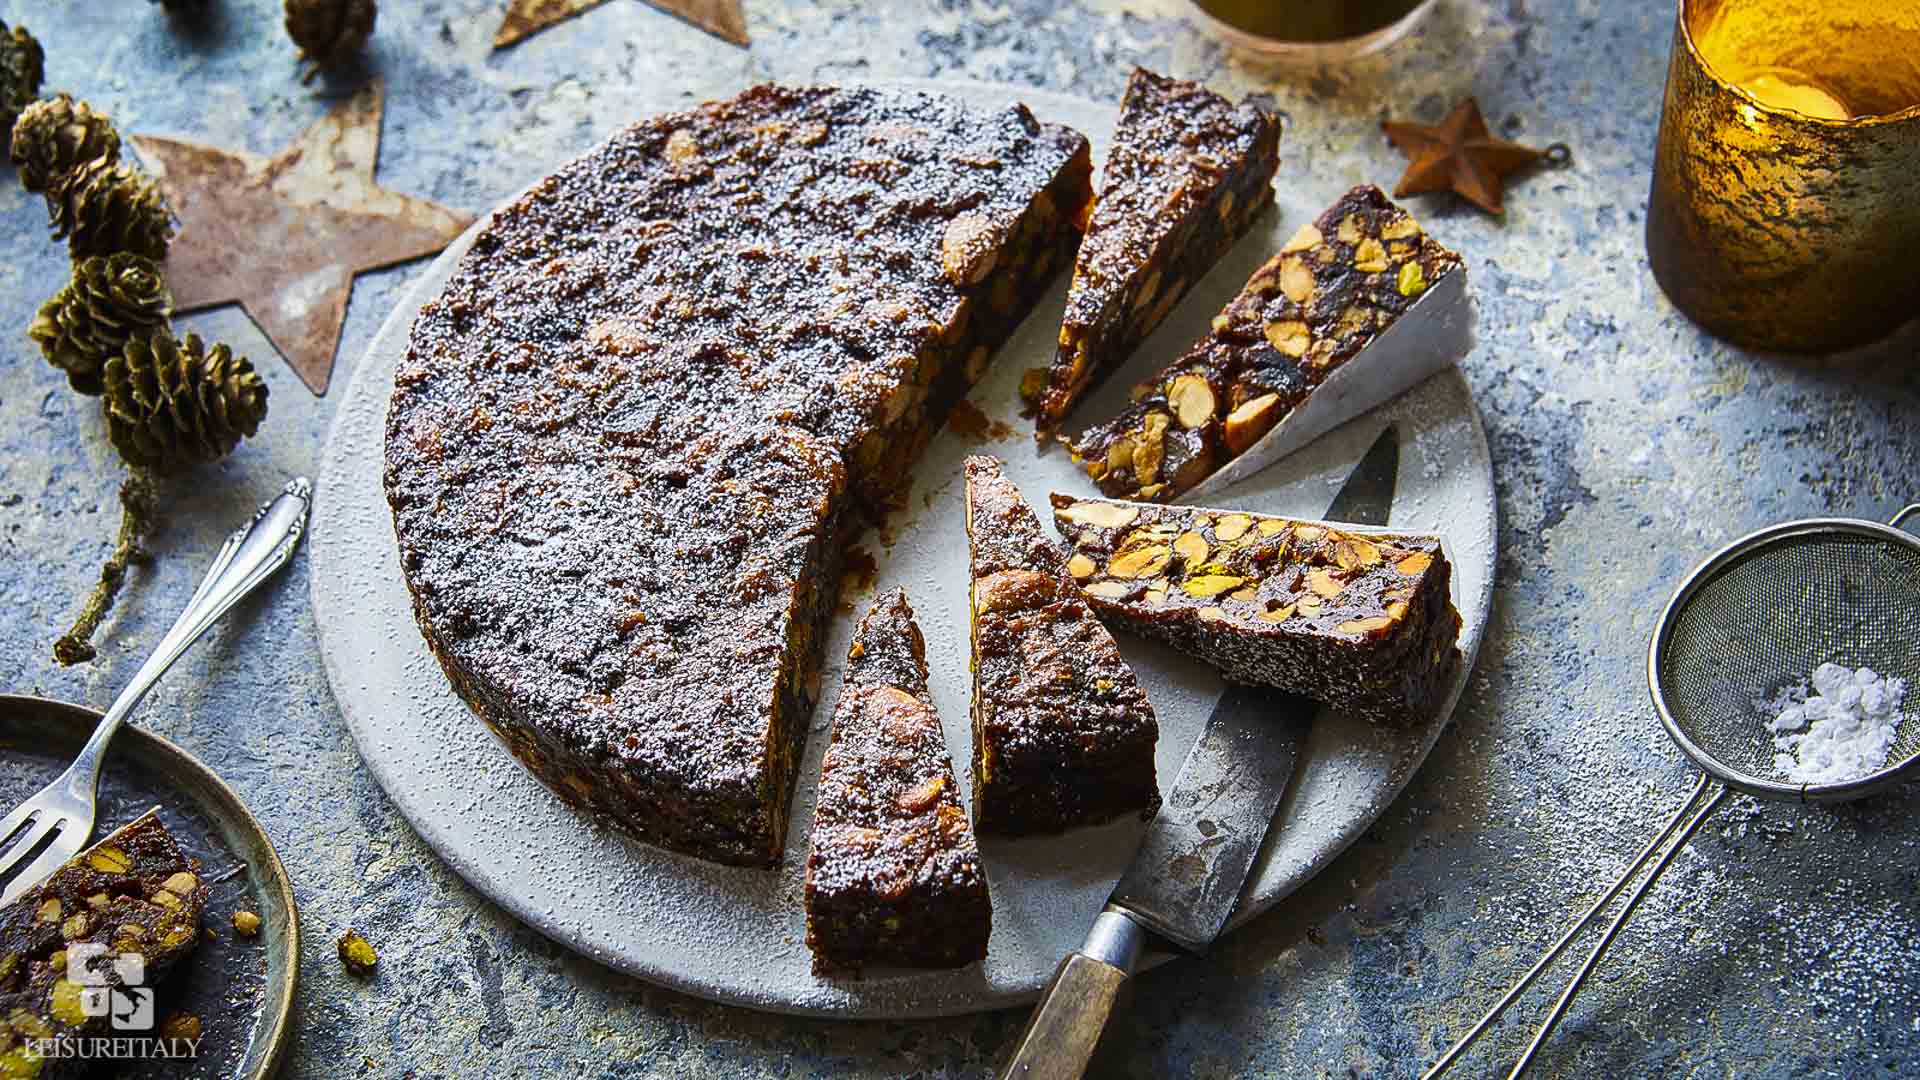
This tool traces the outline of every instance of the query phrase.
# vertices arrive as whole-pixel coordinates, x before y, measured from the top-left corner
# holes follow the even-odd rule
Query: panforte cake
[[[107,1034],[108,1014],[87,1001],[88,985],[69,978],[70,949],[100,947],[101,955],[83,964],[97,987],[153,986],[167,970],[191,954],[199,942],[201,918],[210,891],[195,861],[184,854],[153,810],[84,851],[0,911],[0,1077],[28,1077],[43,1080],[89,1074],[94,1061],[76,1056],[42,1056],[33,1049],[35,1041]],[[138,981],[133,983],[126,954],[140,957]]]
[[[1428,237],[1413,218],[1372,185],[1353,188],[1315,222],[1303,226],[1214,321],[1212,331],[1166,370],[1136,386],[1132,404],[1115,418],[1092,427],[1070,442],[1072,453],[1105,495],[1166,503],[1199,484],[1312,410],[1312,430],[1294,432],[1306,438],[1324,431],[1410,387],[1458,357],[1472,337],[1461,258]],[[1430,293],[1437,302],[1434,340],[1390,339],[1411,308]],[[1279,447],[1262,446],[1256,467],[1278,456]]]
[[[976,824],[982,834],[1018,835],[1054,832],[1135,812],[1150,818],[1160,803],[1153,764],[1158,725],[1151,704],[1109,633],[1082,598],[1058,547],[1043,535],[1037,517],[994,458],[976,455],[966,460],[967,527],[971,553],[973,783]]]
[[[1450,599],[1450,567],[1438,537],[1348,530],[1338,525],[1235,512],[1078,498],[1052,494],[1055,523],[1073,549],[1067,567],[1103,620],[1140,635],[1163,641],[1218,668],[1229,681],[1277,686],[1373,721],[1402,722],[1429,718],[1442,703],[1461,658],[1456,644],[1462,622]]]
[[[929,693],[924,641],[904,593],[897,589],[878,598],[856,631],[822,769],[805,881],[807,940],[817,973],[857,973],[867,966],[947,968],[984,959],[991,927],[991,906],[974,836],[959,797],[944,736]]]
[[[1272,180],[1278,164],[1279,121],[1252,104],[1236,106],[1198,83],[1172,79],[1135,67],[1124,95],[1113,145],[1102,168],[1102,182],[1076,262],[1055,361],[1026,388],[1040,429],[1050,429],[1066,417],[1083,393],[1097,385],[1137,347],[1273,202]]]
[[[436,299],[421,308],[397,374],[387,425],[385,484],[417,621],[456,689],[517,756],[561,796],[648,841],[723,863],[777,865],[797,762],[817,686],[819,635],[854,519],[899,497],[917,454],[1073,251],[1089,189],[1088,143],[1077,132],[1038,123],[1023,106],[990,113],[918,90],[759,87],[732,99],[639,123],[540,182],[490,218]]]

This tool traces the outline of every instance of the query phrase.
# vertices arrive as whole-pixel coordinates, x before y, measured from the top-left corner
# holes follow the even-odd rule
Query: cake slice
[[[924,642],[904,593],[897,589],[877,599],[856,632],[822,770],[806,874],[807,939],[817,973],[858,973],[868,965],[933,968],[956,967],[984,959],[991,927],[991,906],[974,836],[959,798],[942,730],[929,694]]]
[[[971,566],[974,812],[981,834],[1019,835],[1052,832],[1108,820],[1130,811],[1150,817],[1160,804],[1153,763],[1157,726],[1153,709],[1111,636],[1080,595],[1059,549],[1042,534],[1037,517],[993,457],[973,456],[965,462]]]
[[[87,1073],[92,1062],[76,1056],[45,1055],[35,1049],[45,1041],[109,1034],[109,1007],[139,996],[199,944],[201,917],[209,892],[196,861],[184,855],[153,809],[83,852],[0,911],[0,1076],[53,1080]]]
[[[1133,403],[1119,415],[1070,441],[1072,452],[1104,494],[1121,498],[1167,502],[1213,478],[1207,489],[1215,491],[1254,472],[1319,435],[1410,388],[1451,363],[1471,348],[1471,310],[1461,258],[1430,238],[1413,218],[1372,185],[1350,190],[1314,223],[1303,226],[1213,322],[1213,330],[1170,367],[1135,387]]]
[[[1307,696],[1354,715],[1382,722],[1415,722],[1433,715],[1449,691],[1460,657],[1456,643],[1462,622],[1450,599],[1450,568],[1439,537],[1356,530],[1332,524],[1234,512],[1090,499],[1052,494],[1055,523],[1073,549],[1067,568],[1104,621],[1164,642],[1217,667],[1232,682],[1269,685]]]
[[[1077,259],[1055,358],[1043,381],[1027,386],[1038,427],[1048,430],[1066,417],[1080,398],[1130,355],[1195,283],[1239,240],[1273,200],[1271,182],[1278,164],[1279,121],[1254,105],[1236,106],[1197,83],[1172,79],[1135,67],[1124,95],[1114,141],[1103,168],[1102,182]]]

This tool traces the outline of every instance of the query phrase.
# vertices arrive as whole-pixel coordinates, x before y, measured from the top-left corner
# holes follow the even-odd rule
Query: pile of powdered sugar
[[[1905,679],[1881,676],[1869,668],[1852,669],[1835,663],[1822,663],[1808,679],[1783,690],[1762,706],[1776,746],[1775,771],[1795,783],[1819,783],[1843,781],[1865,776],[1883,767],[1905,716],[1901,711],[1906,688]]]

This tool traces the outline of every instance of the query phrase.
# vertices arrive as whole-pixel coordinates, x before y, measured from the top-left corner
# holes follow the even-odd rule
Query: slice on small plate
[[[1213,322],[1212,331],[1172,365],[1136,387],[1131,406],[1069,441],[1073,455],[1105,495],[1166,503],[1187,492],[1215,492],[1423,381],[1471,350],[1472,308],[1461,258],[1429,237],[1415,220],[1372,185],[1350,190],[1315,222],[1303,225]]]
[[[78,1057],[43,1054],[35,1048],[52,1040],[111,1035],[123,1027],[116,1017],[110,1028],[110,1010],[138,1003],[166,971],[192,954],[201,939],[201,915],[210,892],[196,862],[182,852],[154,809],[82,852],[0,912],[0,1077],[31,1077],[42,1080],[84,1075],[90,1063]]]
[[[1077,259],[1054,361],[1044,372],[1036,370],[1025,388],[1039,428],[1048,431],[1066,417],[1078,400],[1131,354],[1191,288],[1240,239],[1273,201],[1271,182],[1278,164],[1279,120],[1252,104],[1236,106],[1198,83],[1172,79],[1136,67],[1128,83],[1113,143],[1103,167],[1102,182]]]
[[[1461,619],[1450,599],[1451,568],[1438,538],[1236,512],[1079,498],[1056,493],[1051,496],[1056,524],[1073,549],[1068,568],[1102,619],[1132,632],[1165,642],[1218,668],[1229,681],[1273,686],[1307,696],[1359,717],[1392,723],[1415,723],[1434,716],[1453,687]]]
[[[858,974],[867,966],[934,968],[959,967],[985,958],[991,926],[991,906],[975,840],[957,793],[950,756],[930,697],[924,641],[903,591],[896,589],[878,598],[856,632],[822,770],[805,881],[807,936],[817,974]]]
[[[1150,818],[1160,803],[1153,764],[1158,721],[1133,671],[1068,574],[1062,552],[1042,532],[1037,517],[994,458],[974,455],[966,460],[967,527],[971,561],[974,811],[980,833],[1012,836],[1057,832],[1076,826],[1104,822],[1131,812]]]

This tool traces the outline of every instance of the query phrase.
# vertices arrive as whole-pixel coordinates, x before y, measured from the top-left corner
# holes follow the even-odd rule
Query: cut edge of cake
[[[1118,628],[1171,645],[1217,668],[1230,682],[1275,686],[1375,722],[1416,723],[1443,705],[1462,657],[1457,643],[1462,623],[1451,597],[1451,566],[1439,536],[1227,510],[1077,497],[1055,492],[1050,497],[1056,526],[1070,546],[1069,571],[1100,616]]]
[[[1461,256],[1434,241],[1412,216],[1370,184],[1351,189],[1313,223],[1305,224],[1216,317],[1211,331],[1171,365],[1135,386],[1134,401],[1117,415],[1063,441],[1100,490],[1110,497],[1166,502],[1186,494],[1212,495],[1272,464],[1335,427],[1398,396],[1457,362],[1474,347],[1474,309]]]

